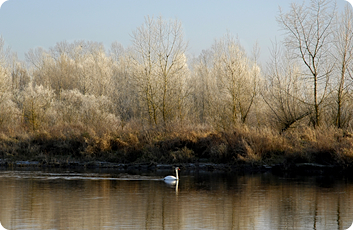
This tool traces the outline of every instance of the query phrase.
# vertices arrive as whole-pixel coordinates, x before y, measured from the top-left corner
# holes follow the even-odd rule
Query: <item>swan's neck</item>
[[[174,170],[176,171],[176,179],[179,180],[178,173],[178,169]]]

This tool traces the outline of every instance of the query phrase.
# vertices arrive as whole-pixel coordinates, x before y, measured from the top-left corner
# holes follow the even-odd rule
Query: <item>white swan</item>
[[[178,171],[179,169],[180,171],[179,167],[177,167],[175,168],[176,176],[177,177],[173,176],[166,176],[164,179],[164,181],[178,181],[179,180]]]
[[[353,230],[353,222],[352,225],[346,230]]]
[[[4,228],[1,224],[0,222],[0,230],[8,230]]]

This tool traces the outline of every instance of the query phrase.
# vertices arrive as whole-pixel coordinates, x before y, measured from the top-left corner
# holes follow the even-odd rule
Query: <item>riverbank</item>
[[[353,136],[349,132],[333,128],[323,129],[302,128],[280,133],[269,128],[261,129],[253,129],[246,127],[237,128],[230,131],[217,131],[201,127],[164,129],[160,128],[138,129],[128,129],[114,133],[98,135],[78,127],[66,127],[66,129],[23,133],[15,135],[1,133],[0,138],[0,166],[13,167],[106,167],[119,168],[147,168],[152,170],[160,167],[178,165],[192,169],[218,170],[229,171],[293,171],[342,172],[351,171],[353,164]]]
[[[98,161],[88,162],[59,162],[45,163],[37,161],[25,161],[7,162],[2,160],[0,163],[0,169],[23,170],[36,170],[41,169],[50,170],[55,169],[80,170],[113,170],[138,173],[145,172],[172,171],[175,166],[181,167],[182,171],[191,172],[202,172],[247,174],[260,173],[271,173],[275,175],[290,176],[312,176],[316,175],[337,176],[342,175],[347,176],[351,176],[353,172],[353,167],[341,167],[337,165],[324,165],[312,163],[302,163],[287,165],[283,164],[271,165],[252,165],[248,164],[238,165],[225,164],[203,163],[192,163],[170,164],[124,164]]]

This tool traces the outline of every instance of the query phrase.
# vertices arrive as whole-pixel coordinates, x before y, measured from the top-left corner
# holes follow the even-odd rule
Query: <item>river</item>
[[[243,174],[188,171],[181,170],[179,183],[170,186],[160,179],[174,171],[140,172],[129,172],[109,170],[13,170],[4,169],[0,172],[0,223],[7,229],[161,229],[257,229],[261,230],[288,229],[313,230],[330,229],[346,230],[353,222],[353,181],[345,177],[274,175],[270,173],[254,174]]]

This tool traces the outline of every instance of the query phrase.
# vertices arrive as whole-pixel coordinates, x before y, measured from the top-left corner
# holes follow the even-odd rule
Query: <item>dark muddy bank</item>
[[[200,163],[161,164],[133,163],[124,164],[99,161],[81,162],[76,161],[72,162],[54,162],[24,161],[12,161],[0,160],[0,167],[6,169],[49,169],[53,168],[70,169],[94,169],[128,171],[162,171],[171,170],[176,166],[180,167],[183,171],[203,171],[229,173],[242,173],[246,174],[251,173],[269,173],[285,175],[302,175],[306,176],[315,175],[326,175],[330,176],[339,175],[353,175],[353,167],[342,167],[338,165],[325,165],[313,163],[300,163],[288,165],[283,164],[269,165],[258,165],[244,164],[240,165],[228,164]]]

